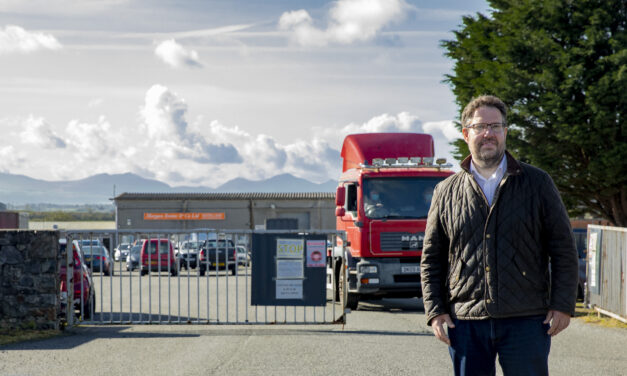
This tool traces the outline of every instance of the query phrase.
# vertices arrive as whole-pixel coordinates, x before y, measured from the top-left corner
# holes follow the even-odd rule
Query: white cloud
[[[0,172],[10,173],[21,166],[24,161],[22,157],[18,153],[16,149],[12,144],[7,146],[0,146]]]
[[[100,98],[94,98],[88,102],[88,107],[91,108],[95,108],[100,106],[104,103],[104,99]]]
[[[441,133],[448,141],[452,141],[456,139],[461,138],[461,133],[455,126],[454,121],[440,121],[438,122],[428,122],[423,125],[423,131],[426,133]]]
[[[54,36],[50,34],[26,31],[26,30],[19,26],[11,25],[7,25],[4,30],[0,30],[0,53],[29,53],[44,49],[53,50],[57,50],[62,48],[62,46]]]
[[[376,116],[361,125],[352,123],[342,128],[341,133],[345,135],[353,133],[393,132],[420,132],[421,130],[422,122],[416,117],[406,112],[402,112],[396,115],[383,114]]]
[[[316,27],[312,18],[306,10],[284,12],[279,19],[279,29],[291,32],[291,38],[295,43],[305,46],[323,46],[330,43],[347,44],[372,40],[388,25],[403,19],[411,8],[404,0],[338,0],[329,11],[327,29],[321,29]]]
[[[24,129],[20,134],[23,143],[30,144],[38,147],[51,149],[60,148],[65,148],[66,144],[56,133],[52,131],[50,124],[46,123],[42,117],[35,117],[31,115],[23,122],[22,126]]]
[[[130,0],[0,0],[0,11],[11,13],[44,14],[48,17],[55,14],[68,15],[74,15],[94,13],[117,8]]]
[[[174,68],[196,68],[203,67],[199,59],[198,54],[195,50],[187,50],[173,39],[162,41],[155,49],[155,54],[166,64]]]
[[[266,179],[279,174],[287,173],[319,183],[338,178],[341,171],[340,148],[345,135],[356,133],[389,132],[410,132],[429,133],[434,136],[437,157],[445,157],[451,162],[448,143],[459,136],[451,121],[423,123],[418,117],[408,112],[376,115],[362,122],[354,122],[341,126],[316,128],[309,132],[309,137],[282,143],[272,136],[261,133],[250,133],[236,125],[228,126],[217,120],[207,121],[200,117],[188,124],[188,105],[183,97],[162,85],[154,85],[146,91],[143,104],[139,108],[138,122],[131,126],[114,125],[103,115],[92,123],[76,119],[69,121],[62,135],[55,133],[44,118],[33,116],[19,120],[0,120],[0,127],[4,133],[20,142],[14,147],[0,147],[0,171],[39,170],[35,177],[49,179],[78,179],[98,173],[117,173],[132,172],[148,178],[158,179],[172,185],[197,185],[215,187],[237,177],[255,180]],[[40,147],[39,153],[15,153],[20,150],[32,150],[33,145]]]
[[[92,123],[82,122],[78,120],[71,120],[66,128],[66,134],[70,135],[67,140],[68,145],[72,148],[73,155],[82,161],[99,161],[104,162],[116,156],[117,136],[113,134],[111,125],[104,116],[100,116],[96,123]]]
[[[188,108],[186,102],[175,93],[171,91],[166,87],[161,85],[153,85],[146,93],[144,105],[139,111],[143,121],[141,128],[145,133],[146,141],[157,145],[159,153],[166,156],[192,160],[203,163],[237,163],[241,161],[241,157],[234,146],[226,143],[211,143],[191,128],[188,129],[188,124],[186,118]]]

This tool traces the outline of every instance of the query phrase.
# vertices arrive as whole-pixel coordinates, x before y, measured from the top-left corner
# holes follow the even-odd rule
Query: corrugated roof
[[[302,200],[321,199],[335,199],[335,192],[319,192],[273,193],[255,192],[249,193],[127,193],[125,192],[115,197],[115,201],[130,200],[246,200],[253,199],[257,200],[268,199]]]

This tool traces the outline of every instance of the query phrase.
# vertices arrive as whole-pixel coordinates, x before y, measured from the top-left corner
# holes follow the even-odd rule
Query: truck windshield
[[[367,217],[373,219],[426,219],[430,207],[433,190],[436,184],[444,179],[444,177],[419,177],[395,178],[376,178],[364,179],[363,184],[363,203],[364,211]]]

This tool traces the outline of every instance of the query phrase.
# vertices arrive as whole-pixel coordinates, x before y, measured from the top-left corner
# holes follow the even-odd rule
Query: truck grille
[[[417,250],[422,249],[423,245],[424,233],[394,232],[382,232],[380,235],[380,247],[381,251]]]

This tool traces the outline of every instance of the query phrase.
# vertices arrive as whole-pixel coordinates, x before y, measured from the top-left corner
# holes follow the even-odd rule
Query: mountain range
[[[254,181],[242,178],[237,178],[229,181],[216,188],[183,186],[173,187],[167,184],[156,180],[148,179],[132,173],[118,174],[97,174],[84,179],[68,181],[50,181],[40,180],[21,175],[5,173],[0,173],[0,203],[7,203],[16,205],[32,203],[75,204],[91,204],[110,203],[111,198],[118,195],[124,192],[143,193],[200,193],[223,192],[334,192],[337,185],[336,181],[332,180],[319,184],[288,174],[278,175],[265,180]]]

